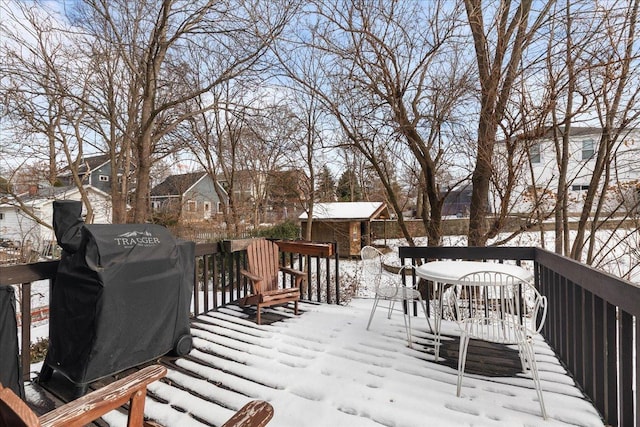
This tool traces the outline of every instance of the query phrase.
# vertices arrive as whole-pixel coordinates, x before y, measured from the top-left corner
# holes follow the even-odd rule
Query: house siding
[[[29,244],[35,251],[42,252],[55,241],[55,236],[52,228],[39,224],[27,214],[11,206],[2,206],[0,212],[5,213],[4,218],[0,224],[0,232],[3,238],[14,240],[22,245]],[[53,222],[53,200],[81,200],[80,192],[76,190],[61,195],[54,199],[36,201],[37,205],[32,204],[31,208],[34,215],[50,226]],[[93,223],[100,224],[111,223],[111,202],[103,195],[87,188],[89,200],[94,211],[94,218]],[[82,212],[86,215],[86,208],[83,203]]]
[[[528,165],[521,168],[519,180],[514,190],[514,196],[512,213],[529,213],[534,207],[535,203],[533,196],[534,185],[538,195],[544,192],[543,209],[552,209],[555,203],[555,195],[557,191],[557,183],[558,171],[556,160],[554,142],[548,138],[535,141],[538,145],[534,151],[535,156],[539,161],[531,164],[535,183],[532,182]],[[597,153],[597,146],[601,137],[600,133],[596,132],[591,134],[573,135],[569,138],[569,147],[570,155],[567,172],[568,192],[568,209],[570,213],[576,213],[582,210],[585,195],[593,174]],[[605,209],[613,209],[617,206],[619,201],[616,196],[615,186],[628,189],[624,191],[637,191],[637,186],[640,181],[640,170],[637,166],[637,162],[640,157],[640,132],[634,130],[616,143],[616,161],[611,166],[616,169],[609,184],[611,191],[607,191],[608,198],[605,202]],[[596,150],[593,157],[589,159],[582,158],[589,141],[593,141]],[[497,196],[493,203],[499,203]]]

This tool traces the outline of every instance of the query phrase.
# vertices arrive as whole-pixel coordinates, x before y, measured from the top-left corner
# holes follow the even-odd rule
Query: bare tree
[[[87,0],[75,24],[83,26],[94,40],[107,39],[107,47],[117,47],[116,54],[109,57],[117,60],[126,71],[123,89],[126,108],[120,128],[122,142],[129,142],[134,152],[136,164],[136,192],[134,200],[134,221],[145,221],[147,212],[150,170],[157,153],[162,151],[159,146],[169,133],[196,111],[181,109],[182,105],[255,66],[286,23],[296,5],[280,3],[271,5],[249,0],[224,3],[214,1],[186,2],[175,0],[130,2],[124,0],[107,2]]]
[[[511,95],[513,85],[522,68],[523,52],[531,43],[537,31],[544,22],[553,1],[541,2],[537,16],[533,16],[533,21],[530,25],[533,0],[522,0],[515,6],[511,0],[501,0],[488,6],[480,0],[464,0],[468,23],[474,42],[476,62],[480,87],[480,101],[477,132],[477,152],[475,166],[472,178],[473,188],[470,210],[469,231],[469,246],[483,246],[489,237],[495,235],[497,227],[487,230],[485,219],[487,215],[487,202],[493,165],[494,148],[499,125],[504,118]],[[493,19],[485,24],[485,16],[489,16]]]
[[[29,148],[29,152],[15,153],[19,157],[30,157],[31,153],[44,155],[48,163],[47,179],[51,184],[55,183],[58,175],[57,160],[61,158],[66,161],[74,183],[79,189],[86,211],[86,222],[92,222],[93,210],[79,172],[85,144],[85,135],[83,122],[86,112],[82,104],[75,102],[76,98],[86,95],[88,85],[81,68],[73,40],[64,36],[69,29],[35,6],[18,5],[16,13],[8,8],[4,10],[19,26],[10,28],[3,27],[5,41],[2,46],[3,70],[6,77],[2,85],[2,93],[7,105],[7,114],[15,124],[13,130],[16,137],[46,141],[44,152],[40,151],[41,144],[21,145]]]
[[[615,10],[603,17],[606,22],[605,42],[597,52],[602,60],[598,67],[593,68],[588,80],[594,88],[598,88],[594,92],[596,96],[596,108],[602,132],[595,156],[595,164],[578,224],[578,231],[571,250],[571,257],[581,262],[588,220],[592,218],[590,230],[592,237],[598,228],[600,219],[603,214],[603,205],[606,199],[607,188],[611,183],[613,161],[616,157],[616,147],[624,137],[630,126],[640,115],[640,111],[637,107],[640,95],[640,87],[638,77],[637,65],[638,51],[638,33],[637,29],[640,0],[634,0],[616,14]],[[588,244],[587,263],[592,263],[596,239],[590,238]]]
[[[46,81],[50,88],[52,79],[58,86],[48,99],[39,99],[44,110],[63,96],[81,110],[83,114],[75,114],[78,135],[95,134],[100,151],[109,153],[115,174],[124,169],[119,185],[112,185],[116,220],[124,220],[124,206],[131,188],[126,179],[130,170],[135,170],[134,222],[146,221],[151,167],[155,161],[172,152],[175,147],[171,134],[182,122],[199,111],[182,108],[184,104],[243,73],[260,66],[268,46],[274,41],[298,5],[291,1],[265,2],[254,0],[239,0],[230,2],[165,0],[161,1],[87,0],[74,3],[65,9],[70,26],[55,29],[54,36],[73,41],[74,59],[66,58],[66,63],[57,62],[31,70],[40,81]],[[54,80],[68,67],[77,74],[58,81]],[[81,82],[74,81],[80,75]]]
[[[300,49],[313,49],[323,54],[316,70],[322,74],[321,85],[308,86],[304,67],[297,63],[295,54],[278,53],[288,76],[317,94],[324,107],[334,118],[346,144],[366,156],[385,188],[387,199],[393,210],[401,212],[390,164],[384,160],[393,158],[393,150],[410,150],[418,161],[425,178],[422,190],[431,208],[430,215],[425,222],[430,244],[439,244],[442,197],[437,181],[438,168],[442,165],[446,145],[445,130],[452,113],[466,98],[458,96],[467,86],[454,64],[442,74],[438,64],[441,47],[454,35],[456,8],[445,7],[441,2],[417,3],[390,3],[379,1],[337,1],[315,1],[316,8],[309,18],[308,38],[299,42]],[[400,214],[398,220],[405,237],[413,242]],[[444,84],[448,88],[438,93],[438,102],[433,102],[437,93],[429,89],[434,86],[444,89]],[[444,74],[453,78],[437,80]]]

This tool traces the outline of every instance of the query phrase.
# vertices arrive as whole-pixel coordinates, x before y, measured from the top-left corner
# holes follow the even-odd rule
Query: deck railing
[[[196,264],[193,293],[192,315],[196,316],[232,302],[246,295],[250,290],[246,279],[241,276],[240,269],[246,267],[246,246],[251,240],[235,240],[204,244],[197,244],[195,252]],[[307,272],[307,286],[301,291],[303,300],[318,302],[340,303],[339,274],[339,267],[336,244],[298,241],[277,241],[281,250],[283,263],[290,265]],[[54,281],[59,261],[55,260],[0,268],[0,286],[16,285],[18,289],[21,331],[21,343],[31,343],[32,309],[31,305],[32,283],[48,279],[50,288]],[[28,349],[21,354],[21,366],[26,367],[30,366],[30,355]],[[25,381],[29,379],[29,369],[23,369],[23,376]]]
[[[579,386],[592,401],[608,426],[640,426],[640,401],[637,391],[640,375],[640,355],[638,347],[640,336],[637,321],[640,316],[640,286],[605,273],[570,259],[540,248],[477,247],[403,247],[398,250],[402,262],[417,264],[427,261],[446,259],[510,262],[520,265],[529,263],[534,270],[536,287],[548,298],[549,306],[546,322],[542,333],[548,343]]]
[[[567,258],[539,248],[484,247],[480,248],[456,247],[404,247],[398,251],[402,262],[416,263],[438,259],[495,260],[531,267],[535,273],[536,286],[549,300],[549,310],[543,333],[546,340],[578,384],[600,412],[608,426],[640,426],[640,405],[637,390],[640,375],[639,330],[636,322],[640,314],[640,287]],[[238,269],[247,265],[243,250],[247,241],[231,241],[214,244],[201,244],[196,246],[197,271],[194,281],[194,316],[231,302],[244,295],[248,285],[241,277]],[[338,280],[339,266],[335,243],[317,244],[306,242],[287,242],[280,245],[284,261],[308,272],[308,285],[303,292],[303,299],[336,303],[340,301]],[[0,286],[18,285],[22,296],[20,300],[23,344],[30,342],[31,299],[23,296],[31,294],[31,283],[43,279],[54,280],[58,261],[50,261],[0,268]],[[23,351],[22,366],[29,366],[29,353]],[[29,373],[25,372],[25,381]]]

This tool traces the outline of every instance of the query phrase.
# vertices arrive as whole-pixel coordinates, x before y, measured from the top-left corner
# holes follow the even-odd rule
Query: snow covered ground
[[[366,327],[372,299],[355,299],[347,306],[302,304],[303,313],[272,325],[258,325],[235,307],[200,316],[194,324],[195,347],[188,357],[178,360],[176,369],[169,369],[168,382],[157,382],[148,387],[154,398],[148,398],[145,413],[167,427],[198,427],[221,424],[248,401],[255,399],[267,400],[274,406],[275,414],[270,426],[277,427],[444,426],[603,426],[602,421],[591,404],[584,399],[543,341],[536,341],[535,346],[549,420],[543,421],[531,379],[527,375],[505,378],[465,375],[461,397],[456,397],[456,370],[433,362],[433,357],[424,350],[429,345],[426,319],[418,318],[413,322],[414,348],[408,348],[402,317],[398,312],[388,321],[380,310],[368,332]],[[112,413],[106,418],[113,427],[125,425],[124,415]],[[445,323],[444,333],[452,333],[458,327]],[[289,315],[291,310],[275,309]]]

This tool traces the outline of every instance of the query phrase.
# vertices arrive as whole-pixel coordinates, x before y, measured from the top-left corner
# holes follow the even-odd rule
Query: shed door
[[[360,222],[350,222],[349,228],[350,232],[350,255],[357,255],[360,253],[361,245],[361,239]]]

